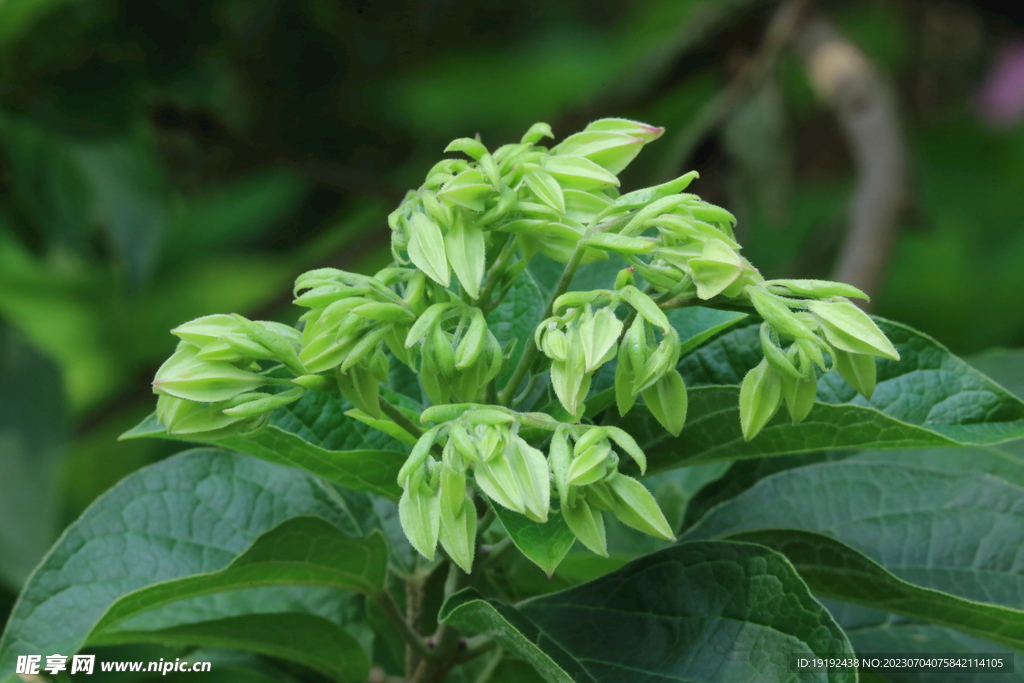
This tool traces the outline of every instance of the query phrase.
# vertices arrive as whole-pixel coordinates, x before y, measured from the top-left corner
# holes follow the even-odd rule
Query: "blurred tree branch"
[[[857,181],[849,209],[847,232],[832,275],[833,279],[855,285],[872,297],[878,293],[884,277],[900,216],[907,200],[907,156],[894,96],[881,75],[862,52],[823,17],[815,16],[804,24],[794,45],[804,62],[816,95],[832,108],[852,154],[856,168]]]

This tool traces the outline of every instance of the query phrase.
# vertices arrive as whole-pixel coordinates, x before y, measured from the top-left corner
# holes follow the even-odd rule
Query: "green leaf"
[[[1018,608],[1024,601],[1024,560],[1016,550],[1024,543],[1024,488],[982,473],[947,472],[893,462],[886,463],[846,460],[797,468],[766,477],[736,497],[713,508],[684,534],[683,539],[723,538],[746,532],[774,529],[795,529],[820,533],[852,547],[904,581],[969,600]]]
[[[299,515],[319,517],[352,537],[363,532],[335,492],[301,470],[275,466],[255,458],[214,449],[195,449],[134,472],[92,504],[65,532],[30,578],[14,608],[0,644],[0,681],[6,681],[14,669],[16,656],[28,652],[77,653],[102,615],[123,596],[152,584],[222,570],[266,532]]]
[[[784,554],[816,595],[890,611],[909,617],[933,622],[1019,650],[1024,650],[1024,611],[964,599],[939,591],[921,587],[901,580],[861,553],[827,536],[799,530],[774,530],[768,529],[731,535],[730,539],[764,545]]]
[[[793,680],[787,665],[787,653],[852,653],[845,635],[826,610],[812,595],[785,558],[770,549],[750,544],[726,542],[699,542],[678,545],[639,559],[613,573],[587,584],[527,601],[515,607],[482,598],[470,589],[456,594],[443,606],[440,619],[464,631],[489,634],[510,652],[530,663],[549,683],[629,683],[654,680],[760,682]],[[831,670],[828,681],[856,681],[854,673]]]
[[[272,614],[251,614],[145,631],[121,631],[92,639],[91,643],[97,645],[145,642],[182,647],[200,645],[211,647],[236,648],[297,662],[321,672],[335,680],[347,683],[364,683],[369,673],[369,660],[356,639],[342,628],[323,617],[309,614],[284,612]]]
[[[768,456],[836,448],[904,448],[934,446],[989,445],[1024,435],[1024,403],[955,356],[929,337],[898,324],[875,319],[903,356],[901,361],[878,361],[878,384],[870,401],[859,395],[836,373],[827,373],[818,381],[818,402],[804,422],[792,426],[785,415],[776,415],[751,442],[743,442],[738,413],[739,385],[745,373],[760,361],[757,325],[741,323],[683,358],[678,366],[690,392],[688,422],[679,438],[671,438],[640,410],[621,425],[636,435],[658,434],[644,443],[652,471],[716,460]]]
[[[249,436],[234,436],[219,440],[218,445],[261,458],[273,463],[301,469],[351,489],[373,493],[396,501],[402,491],[397,483],[397,473],[408,456],[404,453],[396,451],[370,450],[331,451],[311,443],[300,436],[272,424]],[[165,438],[197,443],[183,436],[168,434],[153,414],[136,427],[122,435],[120,439],[145,438]],[[355,419],[345,416],[344,420],[360,424]]]
[[[922,654],[945,653],[969,656],[981,656],[994,653],[997,649],[990,644],[942,627],[910,623],[893,623],[887,622],[874,626],[858,628],[849,632],[849,638],[858,654],[889,653],[901,653],[909,656]],[[991,671],[981,673],[951,672],[885,671],[882,680],[894,683],[948,683],[954,679],[958,683],[1021,683],[1024,679],[1024,673],[1018,668],[1012,673]]]
[[[534,330],[540,322],[545,310],[546,302],[532,276],[525,273],[516,279],[500,304],[487,317],[488,326],[503,348],[507,349],[509,343],[515,342],[515,347],[511,357],[505,361],[497,380],[499,387],[508,381],[527,344],[534,344]]]
[[[138,590],[121,598],[111,606],[93,628],[89,638],[89,642],[104,643],[104,634],[137,615],[166,604],[197,596],[257,586],[290,585],[317,585],[373,594],[383,590],[387,564],[387,551],[383,536],[378,531],[358,540],[343,534],[332,524],[320,518],[303,516],[291,519],[259,537],[253,545],[221,571],[164,582]]]
[[[525,516],[497,504],[491,506],[517,548],[529,559],[540,567],[550,577],[572,547],[575,538],[559,511],[550,511],[546,523],[539,523],[531,520]]]

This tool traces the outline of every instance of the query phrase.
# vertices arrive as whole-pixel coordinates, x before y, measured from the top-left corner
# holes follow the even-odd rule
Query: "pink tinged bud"
[[[615,132],[640,138],[647,142],[655,141],[663,134],[665,129],[636,121],[619,118],[606,118],[591,122],[584,131],[604,131]]]
[[[589,159],[613,174],[620,174],[639,153],[645,144],[643,139],[622,133],[607,131],[586,131],[572,135],[551,150],[552,154],[561,155],[575,155]]]

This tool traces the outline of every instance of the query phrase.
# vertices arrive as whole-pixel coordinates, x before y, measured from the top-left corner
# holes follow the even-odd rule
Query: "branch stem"
[[[420,658],[432,658],[434,654],[409,622],[390,594],[385,590],[373,596],[374,600],[381,608],[386,617],[398,630],[406,642]]]
[[[399,408],[382,396],[378,396],[378,403],[382,412],[386,415],[397,425],[414,437],[418,439],[425,432],[401,412]]]

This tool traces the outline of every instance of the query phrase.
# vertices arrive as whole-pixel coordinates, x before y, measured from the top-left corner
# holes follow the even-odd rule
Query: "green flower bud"
[[[561,508],[562,515],[573,534],[591,551],[603,557],[608,556],[605,526],[601,511],[593,507],[582,497],[578,497],[573,507],[564,502]]]
[[[616,468],[617,460],[606,438],[602,436],[597,442],[588,444],[581,448],[582,440],[578,441],[574,449],[574,456],[568,471],[568,486],[585,486],[599,481]],[[596,432],[599,428],[591,431]]]
[[[667,540],[674,540],[675,536],[672,529],[653,496],[640,482],[630,477],[619,474],[608,481],[607,486],[614,498],[614,502],[611,511],[620,521],[644,533]]]
[[[614,382],[614,386],[617,409],[622,416],[626,415],[635,403],[637,393],[633,389],[635,382],[635,374],[630,356],[627,350],[627,343],[624,339],[619,348],[618,359]]]
[[[305,374],[306,370],[299,359],[298,352],[301,345],[301,333],[292,327],[279,323],[268,321],[250,321],[236,314],[235,318],[247,337],[269,351],[272,359],[284,364],[287,368],[297,375]]]
[[[696,171],[692,171],[676,179],[656,186],[645,188],[624,194],[614,201],[609,212],[631,210],[645,207],[653,202],[682,192],[695,179],[700,176]]]
[[[639,153],[645,143],[643,139],[619,132],[594,130],[573,134],[554,147],[550,153],[558,155],[574,155],[589,159],[613,174],[620,174]]]
[[[181,325],[171,330],[172,334],[200,349],[204,348],[209,344],[217,342],[221,337],[227,334],[237,333],[241,331],[238,322],[233,316],[217,314],[201,317]]]
[[[440,528],[439,539],[444,549],[456,564],[467,574],[471,573],[474,560],[478,519],[471,501],[467,497],[459,512],[453,515],[446,512],[443,506],[440,517]]]
[[[780,379],[782,387],[782,393],[793,424],[801,423],[813,408],[816,398],[816,391],[817,381],[816,377],[809,379],[802,377],[795,378],[789,375],[781,375]]]
[[[794,379],[799,379],[803,378],[803,373],[795,367],[787,355],[787,353],[780,348],[773,337],[771,327],[769,323],[762,323],[760,330],[760,338],[765,360],[777,371],[783,376],[788,376]]]
[[[597,233],[585,239],[583,243],[592,248],[619,254],[643,254],[651,251],[658,245],[653,239],[647,238],[628,237],[612,233]]]
[[[310,374],[300,376],[293,379],[292,383],[310,390],[323,391],[328,390],[331,385],[331,381],[323,375]]]
[[[778,374],[763,358],[760,363],[746,374],[741,385],[739,401],[740,422],[744,438],[748,441],[755,437],[776,412],[781,402],[782,384]]]
[[[340,372],[346,372],[357,364],[362,362],[380,349],[380,345],[387,332],[391,329],[391,325],[384,325],[366,333],[348,349],[339,368]],[[313,371],[321,371],[325,369],[321,364]]]
[[[490,333],[484,315],[480,309],[474,309],[472,319],[466,332],[459,342],[455,358],[455,369],[464,370],[477,362],[486,346],[487,337]]]
[[[657,305],[650,296],[634,287],[626,287],[621,290],[621,295],[626,302],[636,310],[637,314],[645,319],[652,324],[666,331],[671,330],[672,326],[664,312]]]
[[[452,389],[450,375],[443,374],[442,369],[438,366],[436,356],[432,353],[425,353],[429,345],[425,343],[420,370],[420,381],[425,393],[431,402],[435,404],[445,404],[451,402]]]
[[[485,207],[484,200],[490,196],[494,191],[490,184],[488,184],[479,170],[469,169],[459,174],[445,184],[441,190],[437,192],[437,197],[449,206],[460,206],[478,212],[484,211]]]
[[[640,138],[646,142],[651,142],[657,139],[663,134],[665,129],[636,121],[622,118],[603,118],[590,123],[584,131],[607,131],[616,132]]]
[[[579,156],[569,155],[547,157],[544,161],[543,168],[554,177],[565,188],[583,190],[589,190],[608,187],[616,187],[620,184],[617,177],[591,160]]]
[[[564,214],[566,210],[566,204],[563,189],[552,175],[539,167],[534,167],[527,171],[524,176],[525,183],[534,196],[558,214]]]
[[[871,355],[848,352],[837,348],[833,352],[835,367],[843,378],[859,393],[870,400],[876,385],[876,359]]]
[[[191,438],[213,441],[236,434],[244,428],[249,420],[228,416],[222,412],[225,402],[209,404],[190,401],[167,395],[160,395],[157,400],[156,417],[170,435],[187,435]]]
[[[645,473],[647,465],[646,456],[632,436],[620,428],[610,426],[604,428],[611,439],[629,455],[630,455],[639,467],[641,474]]]
[[[544,137],[554,138],[550,125],[546,123],[534,123],[528,130],[521,139],[521,142],[526,143],[537,143]]]
[[[893,345],[867,314],[848,301],[811,301],[807,303],[807,308],[818,320],[821,324],[827,340],[836,348],[855,354],[867,354],[899,361],[899,354]]]
[[[478,487],[486,496],[496,503],[521,514],[526,514],[527,510],[520,487],[507,456],[512,449],[506,446],[500,453],[494,455],[489,459],[477,464],[475,468],[475,480]]]
[[[852,298],[870,299],[865,293],[854,286],[843,283],[820,280],[783,280],[768,280],[764,284],[772,291],[785,296],[797,296],[811,298],[827,298],[837,296]]]
[[[306,391],[301,387],[294,387],[278,394],[266,394],[262,393],[242,394],[228,401],[233,406],[224,409],[222,413],[231,417],[246,418],[257,417],[298,400]],[[241,397],[245,397],[245,402],[238,402]]]
[[[702,201],[696,201],[689,204],[689,210],[695,218],[706,223],[724,225],[735,225],[737,221],[736,217],[728,211],[721,207]]]
[[[526,516],[539,523],[546,523],[550,507],[550,479],[548,473],[548,463],[542,452],[530,446],[520,437],[512,434],[506,452],[506,456],[516,477],[522,496]]]
[[[772,324],[779,333],[793,339],[815,339],[814,332],[790,310],[789,306],[782,300],[776,296],[758,287],[747,286],[745,290],[758,313],[766,321]]]
[[[633,266],[620,270],[617,274],[613,289],[618,290],[627,287],[635,286],[635,270]]]
[[[361,365],[356,365],[344,372],[338,371],[336,376],[339,389],[343,396],[347,399],[357,408],[374,418],[380,418],[379,393],[379,378],[369,369]]]
[[[663,375],[650,387],[642,392],[645,403],[658,422],[669,432],[675,436],[679,435],[685,423],[688,403],[688,397],[684,381],[678,371],[673,369]]]
[[[239,394],[254,390],[264,384],[264,379],[256,373],[241,369],[226,362],[214,361],[201,361],[196,358],[198,348],[182,341],[173,355],[158,369],[153,384],[155,392],[197,402],[214,402],[227,400]]]
[[[412,473],[407,482],[399,502],[399,518],[404,532],[413,547],[428,560],[433,560],[440,533],[441,512],[440,498],[436,489],[430,485],[425,467],[421,466]]]
[[[456,463],[459,467],[454,466],[445,461],[441,466],[440,481],[440,491],[442,515],[451,518],[455,518],[461,513],[466,501],[466,494],[467,486],[465,469],[461,467],[461,462]],[[445,449],[445,460],[461,460],[457,453],[457,447],[450,440]],[[449,457],[454,454],[455,458]]]
[[[350,311],[355,315],[374,321],[381,322],[390,322],[411,323],[415,321],[416,317],[410,310],[396,303],[384,302],[368,302],[355,307]]]
[[[421,341],[426,338],[433,328],[439,324],[442,314],[457,304],[450,302],[432,304],[423,312],[409,330],[404,344],[406,348],[410,348]]]
[[[706,241],[700,258],[690,259],[689,264],[693,279],[697,287],[698,296],[702,299],[709,299],[726,291],[740,279],[744,269],[743,264],[738,254],[721,240],[714,239]],[[738,295],[739,291],[725,295]]]
[[[414,212],[408,220],[409,234],[408,253],[412,263],[434,281],[446,287],[450,284],[450,273],[443,235],[439,226],[422,212]]]
[[[569,485],[569,469],[572,458],[572,451],[565,425],[560,425],[555,432],[550,443],[548,460],[557,492],[564,505],[568,499]]]
[[[567,218],[583,225],[588,225],[600,214],[611,205],[611,201],[606,197],[589,192],[573,189],[561,189],[564,199],[564,213]]]
[[[580,341],[582,342],[586,373],[591,373],[615,356],[615,347],[622,329],[622,323],[615,315],[611,307],[603,308],[592,314],[588,306],[583,321],[578,326]]]
[[[578,330],[573,330],[568,337],[568,359],[564,361],[552,361],[550,373],[553,388],[562,405],[574,418],[578,418],[584,410],[584,401],[590,389],[592,376],[585,372],[585,360],[583,354],[582,344]]]
[[[564,332],[556,328],[542,331],[540,348],[548,358],[553,360],[566,361],[568,358],[568,346]]]
[[[484,156],[488,154],[487,148],[478,140],[470,138],[461,138],[452,141],[445,149],[444,152],[459,151],[464,153],[478,161]]]
[[[675,368],[678,362],[680,347],[677,331],[670,328],[653,352],[649,351],[646,355],[645,365],[639,371],[634,367],[634,381],[633,390],[635,394],[647,389],[666,374]]]
[[[479,298],[481,284],[483,280],[486,258],[485,238],[482,230],[476,225],[468,224],[460,217],[454,221],[444,238],[448,260],[462,287],[474,299]]]

